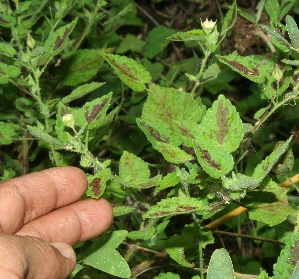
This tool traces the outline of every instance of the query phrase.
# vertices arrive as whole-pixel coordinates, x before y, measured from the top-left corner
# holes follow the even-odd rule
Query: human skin
[[[54,279],[67,278],[75,267],[76,257],[71,245],[81,242],[101,234],[111,225],[113,216],[111,205],[104,199],[97,200],[93,199],[79,200],[85,192],[87,185],[85,174],[79,169],[72,167],[61,167],[46,170],[5,181],[0,183],[0,278],[18,279],[22,278],[47,279]]]

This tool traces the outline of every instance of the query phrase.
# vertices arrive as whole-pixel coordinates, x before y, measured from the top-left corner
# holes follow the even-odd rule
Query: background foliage
[[[103,0],[23,1],[0,1],[0,93],[1,97],[0,124],[0,174],[2,180],[54,166],[78,165],[86,172],[89,186],[85,195],[94,198],[104,197],[114,205],[115,223],[105,235],[76,246],[78,263],[71,278],[210,278],[298,278],[298,190],[296,184],[298,177],[299,108],[298,103],[299,30],[296,22],[299,11],[299,4],[293,0],[227,1],[131,1]]]

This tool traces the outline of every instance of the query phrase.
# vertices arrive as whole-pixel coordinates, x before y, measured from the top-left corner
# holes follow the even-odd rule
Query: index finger
[[[56,167],[5,181],[0,183],[0,232],[13,234],[18,231],[27,223],[38,217],[42,216],[54,209],[59,208],[76,201],[83,195],[87,187],[87,183],[85,175],[83,171],[77,168],[71,167]]]

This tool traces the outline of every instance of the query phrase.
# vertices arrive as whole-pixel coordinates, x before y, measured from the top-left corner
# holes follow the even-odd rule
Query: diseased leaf
[[[226,14],[222,24],[222,27],[220,35],[222,36],[228,32],[233,26],[235,23],[236,22],[238,13],[237,8],[236,2],[235,0]]]
[[[63,61],[61,69],[58,70],[58,73],[61,77],[61,81],[64,85],[73,86],[87,82],[95,76],[100,68],[104,62],[104,60],[101,56],[102,52],[101,50],[91,49],[83,49],[73,52],[69,52],[63,55],[62,60]]]
[[[232,157],[230,153],[224,149],[222,150],[219,148],[213,146],[207,142],[202,144],[197,141],[194,144],[194,149],[199,163],[202,167],[210,176],[215,178],[219,178],[229,172],[233,169],[234,162]]]
[[[275,64],[269,60],[264,57],[260,56],[241,56],[233,53],[226,56],[222,56],[216,55],[219,61],[229,66],[233,70],[250,80],[257,83],[263,83],[265,80],[273,70]]]
[[[233,279],[235,278],[234,273],[232,262],[228,253],[225,249],[221,248],[223,249],[216,249],[213,253],[211,257],[207,272],[207,279]]]
[[[209,210],[209,206],[206,200],[199,200],[195,198],[186,197],[186,196],[184,197],[176,197],[164,199],[157,203],[156,205],[152,206],[150,210],[143,215],[144,218],[160,218],[168,216],[172,216],[184,214],[188,214],[196,212],[199,214],[203,213]]]
[[[105,83],[93,82],[92,83],[86,84],[79,86],[75,89],[68,95],[64,97],[60,100],[60,103],[65,104],[80,98],[92,92],[102,86]]]
[[[127,57],[113,54],[110,54],[102,52],[103,57],[116,72],[119,78],[134,91],[142,91],[146,89],[146,84],[151,81],[151,76],[149,72],[143,66],[132,59]]]
[[[62,27],[61,27],[52,33],[50,35],[45,42],[44,47],[44,53],[52,56],[56,55],[62,51],[67,44],[69,40],[69,36],[73,30],[77,22],[77,18],[70,23]]]
[[[286,18],[286,25],[289,37],[290,37],[292,46],[299,51],[299,30],[297,25],[295,21],[292,16],[287,15]]]
[[[274,149],[272,153],[268,156],[256,167],[252,176],[252,178],[255,178],[259,180],[262,181],[271,170],[281,156],[281,155],[285,153],[288,148],[289,144],[292,139],[292,137],[290,137],[287,141],[283,142],[278,142]]]
[[[178,32],[168,37],[167,39],[174,41],[201,41],[205,40],[206,35],[204,31],[200,29],[195,29],[185,32]]]
[[[112,174],[110,169],[102,169],[98,171],[93,175],[87,174],[88,188],[86,192],[86,194],[87,196],[92,198],[96,198],[96,199],[100,197],[104,194],[106,188],[106,184],[109,179],[111,178]]]
[[[63,145],[62,142],[57,139],[53,137],[43,130],[37,127],[32,127],[34,126],[27,125],[27,127],[30,133],[34,136],[47,142],[47,143],[56,145],[60,147]]]

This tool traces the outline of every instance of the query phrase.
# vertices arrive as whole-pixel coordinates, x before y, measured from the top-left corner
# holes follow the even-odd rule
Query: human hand
[[[65,278],[70,275],[76,264],[75,254],[70,245],[96,236],[104,232],[111,224],[113,215],[110,204],[104,199],[97,200],[93,199],[78,201],[86,190],[87,184],[83,171],[73,167],[62,167],[50,169],[5,181],[0,183],[0,278],[15,279],[19,278],[52,279]]]

